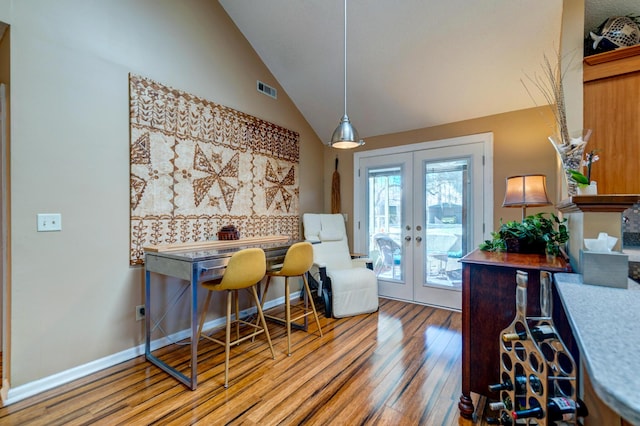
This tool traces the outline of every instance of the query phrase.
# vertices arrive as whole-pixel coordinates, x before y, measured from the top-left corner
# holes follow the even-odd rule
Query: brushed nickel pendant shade
[[[344,114],[338,126],[334,131],[332,136],[330,145],[335,148],[346,149],[355,148],[364,144],[364,140],[360,139],[357,131],[350,121],[347,114],[347,0],[344,0]]]

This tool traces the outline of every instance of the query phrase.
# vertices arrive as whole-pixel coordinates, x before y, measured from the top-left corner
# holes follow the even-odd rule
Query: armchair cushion
[[[335,230],[324,230],[324,229],[320,231],[320,235],[319,236],[321,241],[326,241],[324,242],[333,241],[339,241],[343,239],[344,237],[342,234]]]

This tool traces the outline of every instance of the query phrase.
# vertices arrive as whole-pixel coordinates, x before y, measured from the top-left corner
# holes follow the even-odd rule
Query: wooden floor
[[[461,388],[461,317],[459,313],[385,299],[381,299],[380,312],[343,319],[320,319],[325,337],[321,339],[312,325],[309,332],[293,331],[293,356],[286,357],[286,335],[283,327],[269,323],[277,359],[271,359],[264,337],[232,349],[229,390],[224,390],[224,348],[203,340],[199,348],[199,383],[197,391],[191,391],[140,357],[115,366],[55,389],[0,409],[0,425],[190,425],[302,425],[473,425],[471,421],[459,418],[457,406]],[[159,351],[176,365],[188,366],[188,346],[172,346]]]

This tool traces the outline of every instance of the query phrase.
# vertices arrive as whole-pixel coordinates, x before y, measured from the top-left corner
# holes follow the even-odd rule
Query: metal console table
[[[222,277],[230,257],[238,250],[250,247],[260,247],[266,252],[267,270],[282,262],[289,247],[295,241],[290,241],[288,237],[270,237],[250,238],[231,241],[212,241],[203,243],[145,247],[145,355],[146,359],[185,385],[192,390],[197,389],[197,350],[198,304],[198,283]],[[190,372],[189,376],[171,366],[151,353],[152,312],[151,305],[151,273],[182,279],[189,283],[191,300],[190,305],[190,326],[191,332],[190,345],[191,353]]]

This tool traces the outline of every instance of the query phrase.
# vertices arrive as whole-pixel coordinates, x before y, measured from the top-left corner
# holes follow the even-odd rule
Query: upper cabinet
[[[596,150],[600,160],[593,165],[591,177],[597,184],[599,194],[640,194],[640,45],[636,45],[584,58],[583,76],[584,86],[584,127],[594,130],[592,136],[586,147],[586,151]]]

